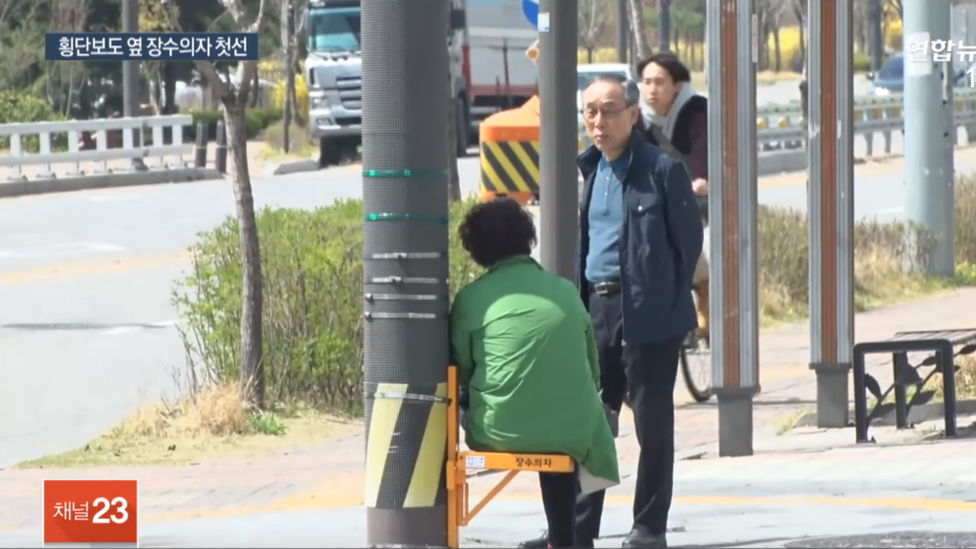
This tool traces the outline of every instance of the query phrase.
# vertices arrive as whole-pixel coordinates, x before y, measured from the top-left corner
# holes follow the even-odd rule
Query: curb
[[[940,402],[931,402],[925,404],[914,406],[909,409],[908,418],[909,424],[917,424],[929,421],[944,419],[944,404]],[[976,399],[959,399],[956,403],[957,417],[964,416],[976,415]],[[796,428],[817,426],[817,417],[814,411],[801,415],[792,426],[791,430]],[[871,421],[871,426],[893,426],[897,423],[893,408],[892,411]],[[853,411],[850,417],[850,424],[853,425]]]
[[[217,180],[224,179],[224,175],[211,168],[178,168],[152,170],[145,172],[131,172],[100,174],[60,178],[25,180],[6,183],[0,183],[0,198],[11,198],[34,195],[100,189],[172,183],[182,183],[205,180]]]
[[[293,174],[298,173],[310,172],[319,170],[319,162],[315,159],[309,159],[307,160],[302,160],[286,162],[278,164],[271,164],[266,166],[263,171],[263,176],[267,177]]]

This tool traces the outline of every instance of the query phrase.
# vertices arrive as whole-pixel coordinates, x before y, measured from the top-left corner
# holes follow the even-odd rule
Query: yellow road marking
[[[88,276],[118,273],[141,269],[151,269],[176,266],[188,262],[192,255],[188,252],[155,254],[105,261],[96,261],[65,263],[6,273],[0,273],[0,286],[6,286],[54,280],[60,280]]]
[[[785,498],[765,497],[702,496],[691,495],[687,496],[675,496],[674,501],[679,504],[692,505],[733,506],[786,506],[866,507],[938,512],[955,512],[976,513],[976,502],[941,499],[911,498],[871,498],[816,496],[789,497]],[[322,510],[363,506],[363,494],[330,495],[328,487],[323,486],[315,490],[280,499],[263,506],[230,507],[217,510],[145,516],[141,522],[147,524],[169,523],[198,518],[219,518],[277,512]],[[541,501],[540,494],[500,494],[495,500],[518,501]],[[633,496],[611,494],[606,496],[607,503],[621,505],[632,505]],[[481,493],[475,498],[480,499]]]

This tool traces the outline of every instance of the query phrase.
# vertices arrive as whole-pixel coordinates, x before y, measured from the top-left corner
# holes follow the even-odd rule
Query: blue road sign
[[[538,28],[539,0],[522,0],[522,6],[523,12],[529,23],[534,27]]]

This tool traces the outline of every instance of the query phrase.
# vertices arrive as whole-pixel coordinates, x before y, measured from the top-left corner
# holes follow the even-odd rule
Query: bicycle
[[[711,351],[708,337],[702,338],[693,331],[683,341],[679,356],[679,364],[684,384],[688,392],[696,403],[704,403],[710,400],[712,396],[711,387]],[[632,402],[629,392],[625,396],[625,402],[627,406],[632,408]]]
[[[711,365],[711,351],[709,342],[707,337],[703,338],[692,332],[684,341],[681,349],[679,359],[683,380],[687,390],[696,403],[704,403],[712,398],[711,387],[712,370]]]

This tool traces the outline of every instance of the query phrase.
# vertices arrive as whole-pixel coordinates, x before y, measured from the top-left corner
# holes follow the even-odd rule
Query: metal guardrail
[[[891,154],[891,133],[902,130],[904,123],[902,94],[893,94],[885,96],[858,96],[854,102],[854,133],[865,140],[866,152],[869,157],[874,154],[875,134],[882,133],[884,153]],[[761,151],[768,152],[802,148],[806,131],[801,103],[797,100],[786,104],[768,104],[757,107],[757,139]],[[956,89],[954,93],[956,127],[965,127],[969,141],[976,139],[976,89]],[[582,148],[590,144],[580,118],[578,130]]]
[[[41,177],[53,178],[52,164],[74,164],[74,171],[68,175],[81,175],[80,162],[99,162],[97,173],[109,173],[108,162],[116,160],[130,160],[157,157],[161,166],[185,168],[184,156],[193,152],[195,146],[191,143],[183,144],[183,127],[192,125],[194,119],[189,115],[169,115],[126,118],[26,123],[0,124],[0,136],[10,136],[10,150],[8,155],[0,156],[0,167],[10,168],[9,180],[23,180],[22,166],[42,165]],[[96,135],[96,150],[81,150],[79,146],[80,138],[85,131]],[[68,151],[52,151],[52,135],[67,133]],[[39,136],[39,153],[27,153],[23,147],[23,137]],[[109,148],[108,132],[122,130],[122,147]],[[136,144],[134,134],[141,135],[148,132],[152,137],[152,145]],[[164,144],[165,128],[170,128],[171,144]],[[166,162],[168,156],[174,158],[172,164]]]
[[[903,94],[893,94],[885,96],[861,96],[854,99],[854,133],[865,139],[866,152],[869,156],[874,154],[874,138],[877,133],[882,133],[885,154],[891,154],[891,134],[896,131],[901,131],[904,125],[903,102]],[[796,101],[788,104],[762,106],[757,109],[757,137],[762,150],[769,151],[784,148],[801,148],[806,133],[800,101]],[[971,142],[976,136],[976,89],[971,90],[954,90],[954,111],[956,128],[961,126],[967,129],[967,137]]]
[[[872,421],[895,411],[897,429],[910,428],[909,411],[911,407],[928,403],[935,397],[935,390],[925,390],[925,386],[936,374],[940,374],[943,392],[945,436],[951,438],[957,436],[956,413],[955,374],[959,367],[954,364],[955,357],[973,354],[976,350],[976,329],[901,332],[886,340],[858,343],[853,347],[854,415],[856,443],[874,442],[867,434]],[[892,353],[893,383],[883,392],[879,383],[872,375],[866,373],[866,354]],[[926,352],[933,353],[916,366],[908,363],[909,352]],[[928,367],[934,368],[923,378],[919,373],[919,369]],[[868,395],[874,397],[875,403],[872,409],[868,410]],[[908,387],[914,388],[914,392],[909,400],[907,392]],[[893,394],[894,402],[886,401]],[[954,350],[956,346],[962,346],[958,352]]]

